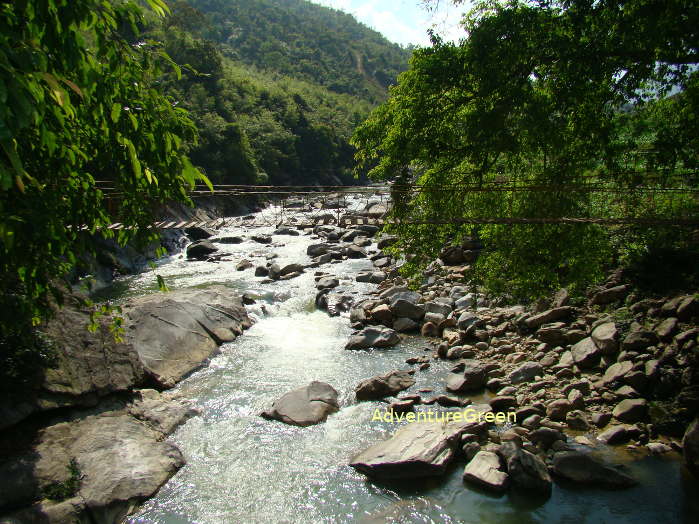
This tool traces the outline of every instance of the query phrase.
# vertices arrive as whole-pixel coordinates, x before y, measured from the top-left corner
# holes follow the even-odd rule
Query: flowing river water
[[[497,497],[465,486],[461,479],[464,463],[454,463],[445,477],[383,485],[366,479],[347,465],[353,455],[394,432],[398,425],[372,420],[373,411],[386,405],[378,402],[355,403],[353,389],[361,380],[396,369],[410,369],[404,359],[425,353],[426,341],[415,335],[394,348],[367,352],[343,350],[351,329],[347,317],[332,317],[314,308],[315,291],[313,269],[292,280],[264,284],[252,274],[254,270],[235,271],[236,262],[244,257],[259,265],[267,254],[275,253],[279,264],[311,262],[305,250],[314,239],[304,236],[274,236],[276,246],[265,246],[249,241],[236,245],[221,245],[234,262],[188,262],[179,254],[161,262],[157,270],[171,288],[226,284],[259,299],[248,309],[257,322],[233,343],[224,345],[208,365],[183,381],[176,389],[199,408],[202,414],[186,422],[171,438],[186,456],[187,464],[129,519],[129,523],[198,524],[289,522],[349,522],[576,523],[623,522],[636,523],[699,522],[699,485],[684,472],[676,458],[647,457],[637,461],[615,451],[614,460],[627,462],[630,473],[640,481],[639,486],[625,491],[581,490],[555,484],[551,498],[543,502],[513,492]],[[327,382],[340,392],[341,410],[320,425],[303,428],[263,419],[258,414],[287,392],[314,380]],[[341,283],[360,295],[374,286],[354,282],[355,273],[372,267],[370,260],[360,259],[325,265],[319,269],[341,278]],[[428,387],[441,394],[449,362],[433,361],[430,370],[415,373],[416,383],[406,394]],[[148,272],[119,282],[121,299],[154,291],[155,276]],[[235,226],[219,233],[245,236],[251,231]],[[271,227],[254,233],[271,233]]]

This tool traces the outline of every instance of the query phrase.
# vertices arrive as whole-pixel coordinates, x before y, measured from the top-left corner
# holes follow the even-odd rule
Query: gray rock
[[[699,477],[699,418],[695,418],[693,422],[688,427],[684,435],[682,443],[684,460],[687,466],[694,474],[694,475]]]
[[[386,278],[386,274],[380,270],[375,272],[365,272],[359,273],[356,277],[356,282],[367,283],[373,283],[377,284],[384,281]]]
[[[547,415],[551,420],[558,421],[564,421],[568,412],[572,410],[572,406],[569,400],[565,399],[558,399],[551,402],[547,405],[546,410]]]
[[[634,399],[626,399],[617,404],[613,410],[612,414],[618,421],[631,423],[639,421],[646,417],[648,410],[647,402],[643,399],[638,398]]]
[[[315,257],[327,254],[332,249],[330,245],[326,244],[313,244],[307,247],[307,254],[311,257]]]
[[[220,344],[232,341],[252,324],[240,298],[235,291],[224,286],[212,286],[205,289],[187,289],[152,295],[134,299],[124,307],[126,315],[126,339],[136,352],[145,370],[161,386],[170,387],[203,364],[217,349]]]
[[[538,329],[535,335],[537,339],[553,346],[565,345],[567,342],[567,334],[564,323],[555,323],[544,325]]]
[[[447,379],[446,390],[453,392],[464,392],[478,390],[484,388],[487,378],[486,368],[479,362],[475,360],[464,360],[464,372],[457,374],[450,374]]]
[[[639,434],[638,428],[634,426],[624,425],[615,425],[610,427],[598,435],[597,439],[609,445],[621,444],[626,442]]]
[[[631,289],[631,285],[621,285],[602,290],[594,295],[590,302],[593,305],[604,305],[621,300],[627,296]]]
[[[243,238],[242,238],[238,236],[227,236],[223,237],[211,238],[210,241],[213,242],[224,244],[239,244],[243,242]]]
[[[253,263],[246,259],[244,259],[239,262],[236,266],[236,270],[238,271],[242,271],[253,267]]]
[[[292,263],[284,266],[279,272],[279,276],[282,277],[295,273],[304,273],[305,267],[301,264],[296,263]]]
[[[390,372],[385,375],[372,377],[361,382],[355,389],[356,396],[357,400],[375,400],[383,398],[387,396],[391,396],[410,387],[416,383],[412,376],[413,371],[402,371],[396,370]]]
[[[421,297],[418,293],[410,292],[395,293],[390,299],[390,307],[392,312],[395,317],[406,317],[415,320],[419,320],[424,316],[425,310],[424,306],[417,304]]]
[[[203,240],[211,238],[215,233],[211,230],[206,228],[196,226],[184,229],[184,233],[191,239],[194,241]]]
[[[680,320],[684,321],[688,321],[699,316],[699,300],[694,296],[688,296],[683,299],[678,306],[677,311],[677,315]]]
[[[546,427],[541,427],[529,433],[529,440],[533,443],[539,445],[544,449],[548,449],[557,441],[565,441],[566,439],[565,435],[561,432],[555,429]],[[531,415],[535,417],[539,415]]]
[[[542,366],[537,362],[526,362],[510,373],[509,379],[512,384],[517,384],[525,382],[531,382],[535,377],[545,375]]]
[[[642,330],[637,330],[629,333],[622,342],[622,349],[628,351],[636,351],[643,350],[650,346],[657,344],[658,338],[654,332]]]
[[[482,324],[482,320],[478,316],[473,313],[469,312],[463,312],[459,317],[457,321],[457,326],[459,330],[465,331],[474,326],[478,326]]]
[[[619,345],[618,340],[619,334],[615,324],[612,322],[607,322],[597,326],[592,332],[591,337],[595,344],[603,353],[608,355],[613,354],[618,350]]]
[[[64,422],[41,429],[30,453],[23,458],[25,466],[31,466],[31,473],[25,470],[24,477],[6,479],[0,467],[4,493],[0,497],[0,503],[7,502],[13,486],[21,486],[25,489],[23,501],[12,501],[27,503],[41,496],[41,491],[55,484],[76,481],[74,497],[63,503],[55,504],[48,501],[17,513],[18,522],[120,522],[136,504],[151,496],[185,463],[182,455],[174,445],[163,440],[163,434],[151,428],[147,424],[121,412],[109,412],[102,415],[90,416],[75,422]]]
[[[396,318],[393,322],[393,328],[397,331],[402,333],[404,332],[417,331],[419,327],[420,327],[418,323],[411,319],[406,317]]]
[[[428,422],[407,424],[399,429],[390,439],[373,445],[357,455],[350,462],[350,466],[370,477],[381,479],[411,478],[429,476],[436,476],[444,474],[448,465],[454,457],[461,434],[468,430],[473,424]]]
[[[632,370],[633,366],[633,361],[623,361],[612,364],[605,372],[602,378],[602,382],[605,384],[610,384],[620,380],[628,373]]]
[[[507,489],[509,482],[509,478],[507,473],[503,472],[500,460],[497,454],[487,451],[478,451],[465,468],[463,475],[463,480],[493,491],[502,492]]]
[[[314,381],[308,385],[289,392],[273,403],[271,409],[260,414],[265,418],[282,421],[287,424],[305,427],[325,421],[329,415],[339,410],[338,393],[333,387],[326,383]]]
[[[335,278],[331,277],[321,277],[316,283],[316,288],[320,290],[329,289],[333,289],[339,285],[339,280]]]
[[[633,478],[613,467],[603,464],[588,454],[575,451],[565,451],[554,454],[552,465],[552,472],[556,475],[574,483],[612,489],[628,488],[638,484]]]
[[[395,330],[388,328],[376,326],[370,326],[363,329],[356,334],[352,336],[344,348],[349,350],[366,349],[373,347],[389,347],[394,346],[400,342],[400,338]]]
[[[424,304],[426,314],[427,313],[432,313],[442,315],[443,317],[447,317],[451,313],[452,309],[450,305],[440,302],[432,301],[434,302],[428,302]]]
[[[571,316],[575,310],[569,306],[562,306],[562,307],[551,309],[527,318],[525,321],[526,326],[530,329],[536,329],[545,324],[552,322]]]
[[[514,487],[546,496],[550,495],[552,487],[552,482],[545,463],[539,457],[520,448],[513,442],[509,441],[503,443],[500,447],[498,452],[506,462],[508,475]]]
[[[589,337],[584,339],[572,346],[571,351],[572,357],[575,364],[582,369],[587,369],[595,366],[599,361],[603,353],[601,349],[597,347],[592,338]]]
[[[204,260],[214,253],[218,252],[218,248],[215,247],[210,241],[206,240],[202,240],[191,244],[187,247],[186,252],[187,258],[191,259]]]
[[[273,233],[273,235],[281,235],[294,236],[298,236],[300,235],[299,231],[288,227],[277,228]]]

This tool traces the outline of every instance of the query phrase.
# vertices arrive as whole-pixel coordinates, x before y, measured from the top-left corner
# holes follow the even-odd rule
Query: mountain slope
[[[351,15],[303,0],[189,0],[187,4],[204,14],[206,22],[201,29],[201,36],[217,43],[224,56],[264,70],[271,71],[320,84],[335,92],[353,94],[374,102],[385,100],[387,87],[394,82],[397,75],[406,69],[410,51],[390,42],[379,33],[361,24]]]

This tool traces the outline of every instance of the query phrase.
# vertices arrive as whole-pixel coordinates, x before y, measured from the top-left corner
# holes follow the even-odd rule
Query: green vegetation
[[[43,490],[43,497],[56,501],[61,501],[66,500],[76,495],[80,488],[81,475],[77,461],[73,457],[68,466],[69,478],[62,482],[53,483],[47,486]]]
[[[183,107],[189,110],[200,132],[200,144],[190,147],[191,160],[215,183],[240,184],[262,183],[285,184],[353,184],[354,149],[348,144],[352,133],[377,102],[385,100],[387,87],[406,66],[410,52],[385,40],[382,36],[358,23],[349,15],[298,0],[208,1],[172,2],[173,14],[151,30],[149,37],[164,43],[164,48],[174,61],[183,66],[182,81],[171,74],[163,80],[163,89]]]
[[[20,338],[50,313],[50,300],[62,301],[55,279],[66,276],[92,248],[93,235],[98,229],[118,221],[135,228],[120,230],[116,239],[121,243],[154,240],[144,227],[152,222],[151,214],[157,204],[172,201],[189,202],[187,191],[199,181],[209,181],[190,164],[183,144],[196,142],[196,129],[186,113],[156,87],[165,65],[178,71],[156,44],[139,40],[139,29],[144,23],[144,10],[134,1],[71,0],[17,1],[0,6],[0,223],[0,321],[2,336],[10,340]],[[108,206],[103,194],[95,188],[97,180],[108,180],[120,193],[119,206]],[[156,14],[165,16],[167,8],[161,0],[147,1]],[[3,344],[4,350],[21,352],[19,348]]]
[[[601,276],[611,261],[638,261],[660,248],[671,248],[686,239],[686,233],[676,228],[608,227],[591,224],[509,224],[463,225],[453,220],[483,217],[545,218],[568,217],[697,217],[696,195],[643,190],[671,187],[697,189],[699,106],[699,10],[681,1],[634,0],[629,2],[553,1],[481,2],[465,19],[466,38],[456,45],[433,38],[433,47],[415,51],[409,71],[401,75],[387,102],[375,110],[354,136],[358,159],[375,179],[394,180],[420,192],[399,193],[393,214],[434,223],[393,227],[400,237],[398,247],[411,255],[404,269],[413,276],[446,245],[473,234],[480,235],[487,248],[474,267],[473,278],[493,292],[531,300],[564,285],[578,293]]]

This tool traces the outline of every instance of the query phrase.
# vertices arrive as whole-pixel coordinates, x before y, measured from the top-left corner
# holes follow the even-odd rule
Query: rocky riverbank
[[[52,342],[57,358],[55,365],[42,373],[26,391],[3,398],[0,407],[3,430],[0,436],[0,509],[7,514],[1,522],[101,522],[120,522],[134,507],[157,491],[185,462],[180,451],[164,439],[196,412],[189,403],[169,393],[157,391],[171,386],[205,363],[222,343],[232,341],[251,325],[241,298],[229,288],[215,286],[202,290],[184,290],[134,299],[123,307],[124,330],[123,342],[115,342],[110,320],[102,320],[95,332],[88,331],[89,313],[77,304],[66,305],[42,330]]]
[[[697,412],[697,299],[694,294],[640,299],[622,273],[614,273],[602,287],[591,291],[587,301],[572,304],[565,289],[535,307],[505,304],[478,294],[467,285],[469,267],[483,247],[475,238],[461,246],[449,246],[428,269],[422,286],[413,291],[398,274],[399,262],[383,251],[395,239],[379,235],[377,226],[360,225],[343,228],[328,224],[309,228],[282,227],[264,232],[242,227],[233,234],[201,230],[191,231],[181,264],[222,266],[263,288],[313,276],[316,308],[347,319],[355,330],[341,352],[368,358],[408,340],[423,340],[424,350],[406,358],[404,368],[390,368],[357,382],[353,393],[320,381],[292,389],[261,412],[266,424],[290,424],[311,432],[307,426],[329,423],[360,402],[384,402],[383,411],[407,421],[390,439],[354,449],[348,464],[368,477],[391,483],[396,479],[443,475],[454,463],[463,464],[465,484],[497,492],[518,488],[547,497],[553,481],[620,489],[643,481],[601,458],[597,451],[617,445],[639,457],[649,454],[684,455],[687,465],[696,471],[699,456]],[[245,305],[264,315],[264,301],[219,285],[132,298],[123,305],[124,342],[116,343],[105,321],[94,334],[85,329],[90,315],[76,306],[65,309],[44,329],[58,349],[58,364],[39,377],[31,390],[0,402],[4,427],[0,440],[1,511],[9,522],[117,522],[159,489],[184,463],[183,455],[166,437],[196,413],[190,402],[167,390],[207,362],[222,343],[234,341],[251,323]],[[278,263],[278,253],[296,236],[307,237],[306,259]],[[351,275],[336,268],[357,260],[369,268]],[[426,388],[419,375],[451,367]],[[243,256],[229,247],[246,245]],[[458,420],[456,413],[479,417]],[[420,420],[430,412],[436,420]]]

